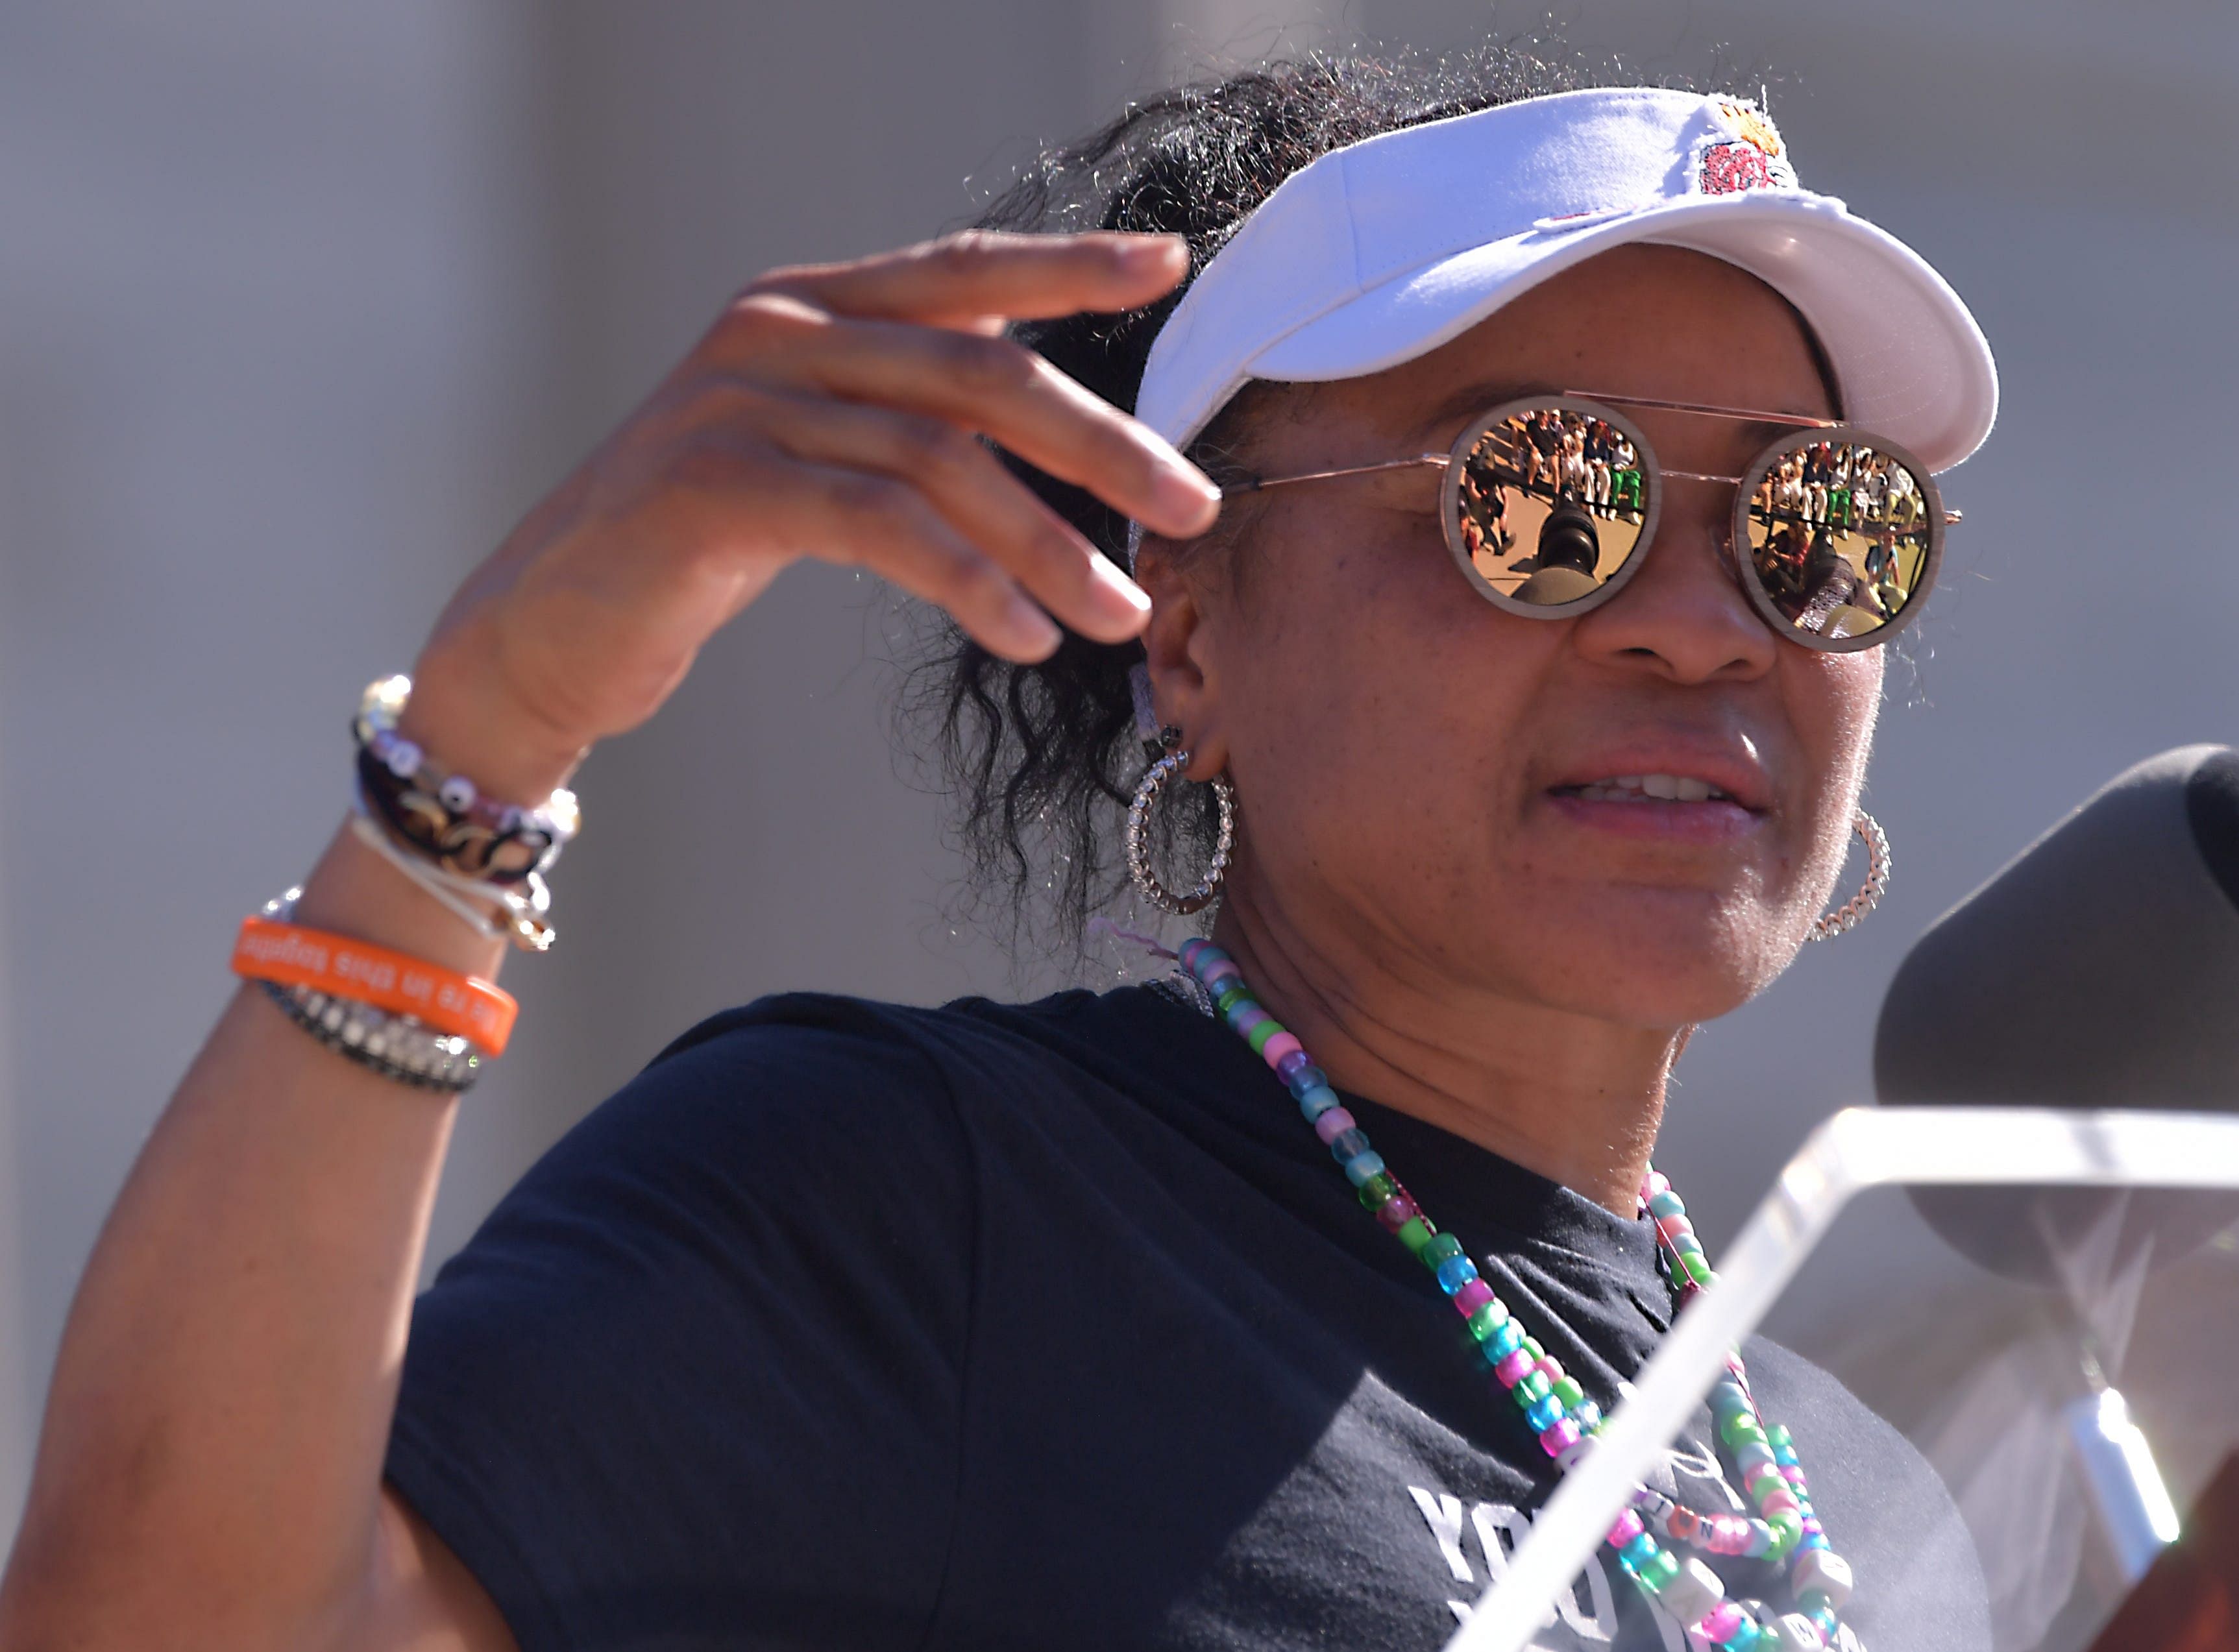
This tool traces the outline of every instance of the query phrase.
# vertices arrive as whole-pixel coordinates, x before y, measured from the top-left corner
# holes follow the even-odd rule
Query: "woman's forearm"
[[[328,1643],[362,1596],[374,1546],[382,1466],[415,1284],[456,1099],[387,1080],[321,1047],[250,984],[236,994],[158,1122],[102,1233],[72,1308],[55,1374],[27,1515],[0,1596],[0,1649],[302,1648]],[[479,975],[495,972],[500,953],[344,832],[306,883],[297,919]],[[223,937],[212,937],[213,968],[222,966]]]

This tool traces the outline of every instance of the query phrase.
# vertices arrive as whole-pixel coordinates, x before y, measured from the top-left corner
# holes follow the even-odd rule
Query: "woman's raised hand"
[[[494,794],[528,801],[559,782],[593,741],[639,725],[673,692],[706,640],[799,557],[862,567],[941,607],[990,650],[1022,661],[1045,657],[1058,645],[1057,620],[1091,639],[1118,642],[1140,631],[1149,607],[1140,589],[1002,468],[982,435],[1166,535],[1186,538],[1211,526],[1219,499],[1209,481],[1160,438],[1000,334],[1006,322],[1136,307],[1172,289],[1186,268],[1179,238],[1111,234],[1049,236],[968,233],[857,262],[778,269],[748,286],[651,396],[525,520],[454,596],[418,662],[408,730]]]

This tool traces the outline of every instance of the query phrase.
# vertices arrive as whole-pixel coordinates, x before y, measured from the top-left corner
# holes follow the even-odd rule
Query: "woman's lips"
[[[1564,786],[1558,788],[1593,800],[1630,802],[1655,800],[1691,802],[1717,800],[1738,800],[1717,782],[1689,773],[1675,772],[1613,776],[1599,780]]]
[[[1748,834],[1762,826],[1764,818],[1731,801],[1618,803],[1595,800],[1561,793],[1548,793],[1548,799],[1561,817],[1574,823],[1624,837],[1683,842],[1726,842]]]
[[[1652,773],[1607,777],[1599,780],[1555,786],[1545,793],[1561,817],[1578,824],[1623,836],[1671,841],[1718,842],[1746,834],[1760,825],[1764,816],[1727,793],[1723,787],[1698,775]]]

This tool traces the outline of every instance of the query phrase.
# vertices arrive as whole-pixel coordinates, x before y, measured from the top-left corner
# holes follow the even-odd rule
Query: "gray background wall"
[[[403,664],[447,588],[690,340],[729,291],[771,262],[854,255],[951,225],[1037,141],[1082,130],[1184,63],[1363,38],[1432,48],[1531,29],[1537,14],[1452,0],[1176,0],[1120,7],[1082,0],[827,0],[814,8],[695,0],[415,0],[312,9],[272,0],[25,0],[0,11],[0,1537],[13,1525],[40,1395],[74,1278],[136,1146],[228,985],[223,953],[239,913],[293,878],[331,826],[344,792],[343,720],[364,680]],[[2229,302],[2239,269],[2239,22],[2221,0],[1704,0],[1686,6],[1581,0],[1558,14],[1574,42],[1661,70],[1766,79],[1804,176],[1905,234],[1970,297],[2003,360],[2007,401],[1996,438],[1947,488],[1970,516],[1910,667],[1896,671],[1870,800],[1896,839],[1899,877],[1880,916],[1697,1042],[1662,1154],[1716,1239],[1731,1228],[1811,1121],[1864,1093],[1874,1007],[1910,935],[2092,786],[2151,750],[2233,735],[2239,562],[2227,550],[2219,419],[2239,355]],[[984,939],[950,926],[937,803],[910,785],[887,739],[882,607],[868,586],[803,568],[722,639],[654,726],[595,757],[581,782],[593,826],[563,872],[561,951],[516,972],[528,1036],[469,1105],[436,1224],[448,1251],[532,1155],[673,1032],[710,1008],[792,985],[926,999],[1013,985],[1015,972]]]

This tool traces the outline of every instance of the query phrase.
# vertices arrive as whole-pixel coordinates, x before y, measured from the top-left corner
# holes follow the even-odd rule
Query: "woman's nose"
[[[1748,601],[1731,567],[1726,541],[1731,531],[1732,486],[1692,481],[1671,484],[1653,538],[1635,554],[1644,559],[1618,595],[1578,621],[1572,640],[1591,659],[1622,668],[1648,671],[1678,683],[1754,680],[1772,669],[1780,643]]]

